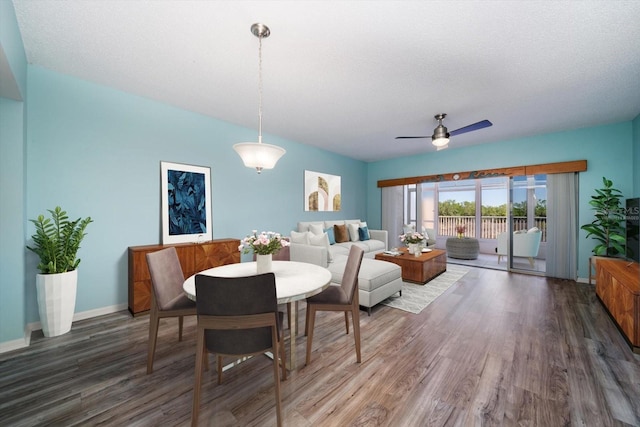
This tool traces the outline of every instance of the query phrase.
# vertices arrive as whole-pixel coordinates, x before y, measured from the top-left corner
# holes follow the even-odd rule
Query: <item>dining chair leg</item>
[[[272,345],[273,357],[274,381],[275,390],[277,426],[282,426],[281,411],[280,377],[279,369],[280,361],[279,351],[278,334],[277,328],[274,324],[271,329],[272,329],[272,339],[273,347]]]
[[[307,320],[306,325],[307,339],[306,364],[310,364],[312,345],[314,327],[315,319],[315,314],[316,310],[314,304],[307,304]]]
[[[216,357],[217,363],[217,369],[218,383],[219,385],[222,384],[223,366],[223,360],[222,356],[217,355]]]
[[[352,312],[353,326],[356,351],[357,362],[361,364],[361,346],[360,335],[359,312],[359,307],[360,306],[356,305],[352,308]]]
[[[183,325],[184,322],[182,321],[184,320],[183,316],[179,316],[179,341],[182,341]]]
[[[308,331],[310,312],[310,304],[307,304],[307,306],[305,318],[305,330],[304,335],[307,336],[308,336]]]
[[[198,426],[199,407],[203,361],[205,348],[204,347],[204,329],[198,328],[196,359],[195,374],[194,389],[191,424],[193,426]]]
[[[155,307],[152,306],[149,322],[148,354],[147,363],[147,374],[153,373],[153,367],[154,355],[156,347],[157,335],[159,324],[159,317]],[[156,303],[153,300],[152,303]]]
[[[346,330],[346,334],[349,334],[349,326],[348,311],[346,311],[344,312],[345,322]]]

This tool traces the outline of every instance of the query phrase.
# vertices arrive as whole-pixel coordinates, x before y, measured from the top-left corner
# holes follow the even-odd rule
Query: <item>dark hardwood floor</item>
[[[318,313],[311,364],[292,373],[282,385],[284,425],[291,426],[563,426],[640,426],[640,355],[634,355],[596,298],[593,285],[474,268],[465,277],[418,315],[383,306],[376,306],[371,317],[362,312],[362,364],[356,364],[352,334],[345,335],[342,313]],[[177,320],[162,320],[153,375],[146,375],[148,317],[131,318],[127,311],[74,323],[71,333],[49,340],[36,333],[29,348],[0,355],[0,426],[62,426],[85,425],[133,426],[182,426],[190,424],[195,359],[194,318],[185,321],[184,342],[177,342]],[[248,425],[275,425],[272,366],[266,357],[256,357],[225,372],[223,385],[217,385],[215,369],[204,373],[199,425],[223,426]],[[298,359],[304,361],[305,337],[297,337]]]

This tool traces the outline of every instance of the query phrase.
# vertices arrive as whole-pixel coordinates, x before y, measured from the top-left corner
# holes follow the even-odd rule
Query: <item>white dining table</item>
[[[275,275],[277,300],[278,304],[289,303],[291,312],[290,336],[289,365],[290,369],[295,369],[297,364],[296,350],[297,310],[296,301],[302,300],[319,293],[331,284],[331,272],[327,269],[313,264],[290,261],[272,261],[272,271]],[[256,262],[243,262],[216,267],[202,271],[184,280],[183,289],[186,295],[192,300],[196,301],[195,280],[197,274],[220,277],[243,277],[257,274]]]

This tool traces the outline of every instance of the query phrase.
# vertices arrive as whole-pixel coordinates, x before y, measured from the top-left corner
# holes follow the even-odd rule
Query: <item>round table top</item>
[[[277,299],[280,304],[303,299],[317,294],[329,286],[331,279],[331,272],[327,269],[313,264],[290,261],[272,261],[272,270],[276,278],[276,289]],[[216,267],[202,271],[196,274],[223,277],[239,277],[256,275],[256,262],[243,262]],[[195,300],[195,275],[193,275],[186,279],[183,285],[184,292],[190,299]]]

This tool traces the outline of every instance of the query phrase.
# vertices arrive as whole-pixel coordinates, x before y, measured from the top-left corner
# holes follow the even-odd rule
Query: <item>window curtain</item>
[[[387,230],[388,232],[388,248],[390,248],[402,246],[398,236],[402,233],[404,205],[403,204],[403,186],[395,186],[393,187],[382,187],[382,210],[381,215],[382,229]]]
[[[564,173],[547,175],[547,242],[546,265],[546,276],[567,279],[576,280],[577,276],[577,173]]]

